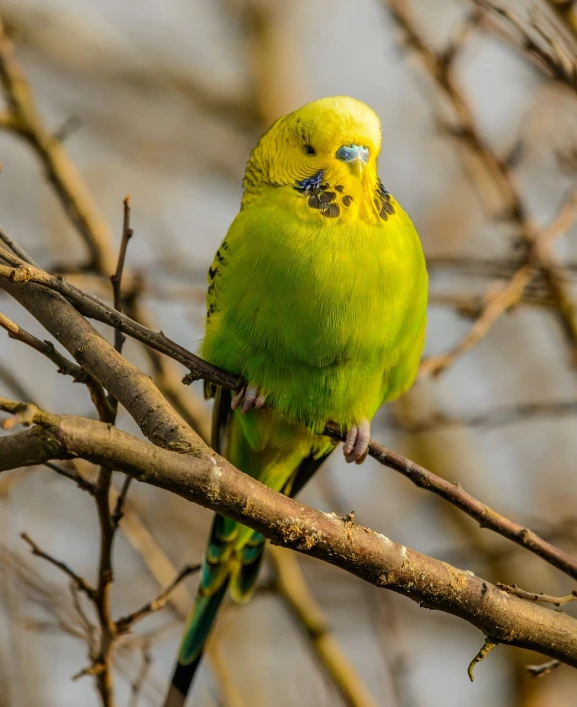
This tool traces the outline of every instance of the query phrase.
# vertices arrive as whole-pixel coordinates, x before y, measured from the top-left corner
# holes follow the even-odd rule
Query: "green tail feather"
[[[265,545],[265,538],[259,533],[253,533],[247,541],[240,537],[243,526],[223,516],[215,515],[209,540],[201,572],[201,577],[195,604],[187,622],[179,653],[179,664],[188,665],[197,659],[201,654],[213,624],[218,609],[229,587],[233,600],[241,602],[247,601],[253,593]],[[239,541],[244,545],[240,548],[235,547]]]
[[[201,655],[218,610],[226,593],[228,581],[224,581],[215,593],[206,596],[200,595],[198,596],[188,621],[180,647],[178,661],[182,665],[188,665],[194,662]]]
[[[245,603],[250,599],[255,589],[266,543],[266,539],[259,533],[254,532],[240,553],[240,561],[230,585],[230,593],[233,600],[239,603]]]

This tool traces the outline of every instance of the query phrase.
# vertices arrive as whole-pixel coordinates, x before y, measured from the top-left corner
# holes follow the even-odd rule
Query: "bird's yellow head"
[[[281,118],[266,132],[252,152],[245,175],[243,205],[251,201],[269,188],[288,187],[307,199],[302,204],[313,210],[313,215],[334,218],[361,214],[372,218],[387,219],[394,211],[390,198],[377,176],[377,160],[381,145],[381,127],[379,118],[371,108],[362,102],[347,96],[337,96],[316,100]],[[383,210],[386,202],[388,210]]]

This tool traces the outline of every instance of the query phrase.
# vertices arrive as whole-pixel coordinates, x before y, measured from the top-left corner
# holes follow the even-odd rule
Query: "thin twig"
[[[536,678],[545,676],[551,672],[555,669],[559,668],[563,664],[558,660],[553,660],[537,665],[527,665],[526,668],[527,673],[532,677]]]
[[[85,593],[92,601],[95,601],[96,590],[90,585],[80,576],[71,569],[68,565],[63,562],[58,560],[45,552],[31,539],[27,533],[21,533],[20,536],[31,548],[33,554],[47,561],[59,569],[67,575],[81,591]]]
[[[90,481],[74,470],[68,470],[60,465],[56,464],[53,462],[47,462],[43,465],[58,474],[71,480],[81,489],[93,495],[95,494],[95,484]]]
[[[114,270],[111,245],[112,239],[109,229],[98,211],[90,193],[61,143],[45,127],[38,113],[28,82],[14,56],[14,48],[0,17],[0,80],[11,117],[9,126],[14,133],[30,144],[42,162],[48,177],[65,211],[76,226],[89,252],[90,262],[101,271],[110,273]]]
[[[32,265],[38,267],[34,260],[32,258],[20,245],[13,242],[8,236],[5,232],[0,229],[0,240],[10,249],[23,260]]]
[[[137,707],[139,696],[148,673],[152,662],[152,655],[150,649],[150,641],[144,641],[142,648],[142,665],[135,679],[131,685],[131,693],[129,707]]]
[[[172,592],[184,579],[200,570],[201,564],[195,565],[187,565],[182,568],[171,584],[162,591],[157,597],[130,614],[117,620],[116,625],[118,633],[121,634],[128,632],[133,628],[134,624],[153,613],[162,609],[168,601]]]
[[[40,340],[28,332],[0,312],[0,327],[7,331],[10,338],[21,342],[32,348],[46,357],[57,366],[58,372],[71,376],[75,381],[94,384],[92,377],[87,374],[82,368],[71,361],[65,356],[56,350],[52,342]]]
[[[116,269],[111,278],[114,307],[118,313],[122,312],[123,299],[122,290],[122,281],[128,244],[133,235],[133,230],[130,224],[130,197],[126,196],[123,201],[123,223],[121,240]],[[131,483],[130,477],[126,477],[124,481],[122,491],[118,498],[111,520],[113,534],[122,517],[123,508]],[[122,353],[122,349],[126,339],[120,330],[115,328],[114,346],[117,353]],[[110,394],[108,400],[111,411],[109,422],[115,424],[118,411],[118,401]]]
[[[541,272],[552,288],[557,286],[556,307],[561,308],[572,308],[572,301],[564,296],[565,290],[560,281],[562,277],[551,254],[551,249],[556,239],[566,233],[577,218],[577,188],[574,188],[563,202],[557,214],[551,222],[532,237],[531,245],[527,255],[527,263],[517,270],[506,285],[499,292],[490,292],[486,298],[486,304],[466,335],[451,349],[441,354],[429,357],[422,362],[419,373],[423,377],[430,375],[436,376],[442,373],[462,355],[476,346],[484,339],[497,320],[521,300],[536,273]],[[568,310],[564,321],[571,319],[572,315]]]
[[[507,35],[507,39],[538,63],[552,77],[572,89],[577,91],[577,62],[571,46],[571,38],[566,42],[560,42],[558,32],[553,33],[552,29],[540,17],[533,16],[526,22],[511,8],[492,0],[472,0],[480,7],[486,10],[494,16],[504,19],[508,28],[514,32],[499,32]]]
[[[488,637],[486,637],[484,645],[482,647],[470,663],[467,670],[470,681],[473,682],[474,680],[474,667],[488,655],[493,649],[497,647],[498,644],[499,643]]]
[[[508,593],[519,597],[528,601],[549,603],[559,607],[571,602],[577,601],[577,590],[575,590],[566,596],[558,597],[542,593],[534,593],[525,591],[514,585],[506,585],[501,583],[497,583],[496,586]]]
[[[519,269],[504,288],[500,291],[489,296],[481,313],[467,333],[454,347],[443,353],[424,359],[420,366],[419,375],[423,377],[440,375],[460,357],[475,347],[485,338],[495,322],[521,298],[527,286],[533,278],[534,270],[533,266],[527,265]]]
[[[112,522],[110,507],[110,487],[112,476],[112,470],[107,466],[100,466],[96,483],[95,496],[100,527],[100,545],[98,575],[98,583],[95,595],[95,603],[100,625],[100,644],[96,664],[101,668],[95,674],[98,686],[105,707],[114,707],[113,677],[112,668],[112,652],[116,633],[116,629],[112,614],[110,593],[113,580],[112,553],[115,527]]]
[[[465,413],[454,416],[440,412],[421,420],[406,420],[400,421],[396,419],[390,421],[389,426],[395,429],[399,429],[413,434],[431,432],[447,427],[462,426],[478,428],[493,428],[541,418],[552,418],[577,415],[577,400],[568,400],[566,401],[548,401],[532,403],[520,403],[515,405],[499,407],[495,409],[479,413]]]
[[[133,230],[130,224],[130,197],[126,196],[123,201],[123,224],[121,242],[116,269],[114,273],[110,278],[113,286],[113,295],[114,307],[118,312],[122,312],[122,280],[128,244],[133,235]],[[120,354],[125,338],[120,330],[115,329],[115,348]]]
[[[96,627],[89,619],[83,607],[77,584],[73,581],[70,586],[72,601],[74,607],[83,626],[87,639],[89,655],[92,660],[94,656],[97,644],[97,631]]]

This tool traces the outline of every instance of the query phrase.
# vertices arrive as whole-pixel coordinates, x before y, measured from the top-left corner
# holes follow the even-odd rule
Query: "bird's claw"
[[[259,392],[258,388],[251,386],[244,386],[232,398],[231,406],[233,410],[240,408],[243,414],[247,414],[253,407],[260,408],[264,406],[266,398],[264,394]]]
[[[367,455],[370,441],[370,424],[368,420],[364,419],[357,424],[351,426],[347,433],[344,445],[343,450],[347,463],[353,462],[360,464],[364,461]]]

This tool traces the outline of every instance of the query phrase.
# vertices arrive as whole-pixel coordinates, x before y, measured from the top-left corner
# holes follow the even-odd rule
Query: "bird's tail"
[[[179,651],[178,658],[164,707],[180,707],[184,704],[195,674],[200,664],[206,642],[209,636],[219,608],[228,590],[235,601],[246,602],[253,593],[264,549],[265,541],[263,536],[223,516],[216,515],[213,522],[210,538],[204,558],[200,582],[195,603],[187,621]]]

